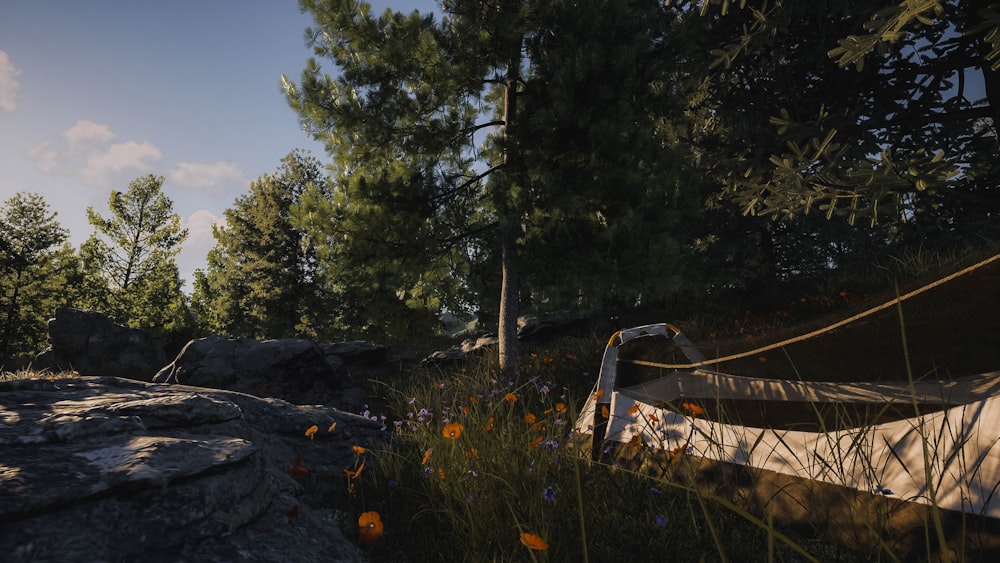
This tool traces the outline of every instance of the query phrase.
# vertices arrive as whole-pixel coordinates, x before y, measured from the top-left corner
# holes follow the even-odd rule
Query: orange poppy
[[[683,409],[692,414],[692,416],[696,416],[705,414],[705,409],[697,404],[689,403],[686,402],[681,405]]]
[[[352,451],[357,455],[362,455],[366,452],[365,448],[359,445],[356,445],[352,446]]]
[[[517,397],[514,393],[510,392],[505,395],[505,400],[511,405],[517,401]]]
[[[425,452],[422,459],[422,465],[427,464],[427,463],[431,456],[433,451],[432,448],[428,448]]]
[[[566,405],[563,403],[556,403],[555,408],[557,412],[561,413],[565,413],[567,409],[566,410]]]
[[[538,445],[543,441],[544,437],[542,436],[538,436],[538,437],[531,441],[528,445],[530,447],[534,447]]]
[[[547,550],[549,546],[540,536],[526,532],[522,532],[520,535],[520,543],[529,549],[542,551]]]
[[[343,469],[346,477],[350,479],[353,478],[357,478],[361,473],[365,466],[364,462],[355,470],[351,470],[347,468]]]
[[[526,423],[531,424],[535,423],[536,419],[535,415],[531,413],[527,413],[524,418]]]
[[[494,425],[494,417],[489,417],[486,424],[484,429],[485,431],[489,431],[493,429]]]
[[[458,422],[452,422],[445,425],[442,433],[444,437],[449,439],[456,440],[460,438],[464,430],[464,426]]]
[[[305,435],[311,439],[309,440],[313,440],[315,435],[318,430],[318,426],[316,425],[312,425],[305,431]]]
[[[359,535],[362,541],[369,543],[377,541],[384,531],[384,526],[378,513],[374,511],[369,511],[361,514],[358,520],[359,530]]]

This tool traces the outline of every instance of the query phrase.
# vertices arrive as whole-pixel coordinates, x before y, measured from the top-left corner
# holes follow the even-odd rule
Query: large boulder
[[[332,404],[348,410],[360,405],[348,404],[352,397],[357,402],[363,401],[364,394],[348,378],[351,367],[364,362],[385,362],[386,348],[361,342],[348,342],[337,344],[317,344],[309,340],[297,339],[261,340],[213,336],[190,341],[181,351],[175,360],[161,369],[152,379],[159,383],[172,383],[238,391],[255,395],[281,398],[297,404]]]
[[[49,348],[39,354],[33,364],[34,369],[61,372],[74,371],[81,375],[102,375],[150,381],[152,377],[167,361],[163,348],[146,332],[116,324],[102,313],[66,307],[56,308],[55,316],[48,321]]]
[[[268,561],[360,561],[359,552],[337,524],[353,520],[331,503],[331,499],[344,499],[343,470],[356,462],[352,445],[370,446],[385,436],[380,423],[326,406],[298,406],[276,399],[264,399],[233,392],[176,385],[159,385],[108,377],[80,377],[54,380],[20,380],[0,382],[0,556],[6,562],[150,561],[259,562]],[[315,424],[320,429],[310,440],[304,432]]]

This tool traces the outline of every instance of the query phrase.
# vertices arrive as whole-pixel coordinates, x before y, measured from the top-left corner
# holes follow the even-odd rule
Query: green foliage
[[[0,211],[0,334],[0,365],[10,360],[27,358],[44,348],[46,336],[46,320],[54,313],[55,307],[70,302],[77,279],[79,266],[70,246],[63,244],[69,233],[56,221],[56,213],[49,211],[48,205],[39,194],[19,193],[6,201]]]
[[[337,316],[336,292],[319,267],[314,240],[293,224],[293,210],[304,197],[324,197],[330,190],[316,160],[298,152],[292,152],[283,159],[279,172],[260,177],[251,184],[250,193],[237,198],[233,207],[225,211],[225,226],[213,228],[216,245],[209,253],[207,271],[196,273],[194,306],[206,330],[230,335],[263,338],[305,337],[319,340],[332,338],[342,326],[342,319]]]
[[[150,330],[160,336],[188,331],[192,323],[181,287],[182,283],[174,260],[188,231],[180,227],[180,216],[173,212],[172,201],[161,192],[163,178],[150,175],[132,181],[127,192],[112,191],[109,200],[110,217],[104,217],[91,208],[87,209],[88,219],[96,230],[80,248],[85,277],[82,289],[84,306],[103,312],[120,324]]]
[[[988,124],[991,117],[996,122],[995,71],[983,70],[984,54],[977,35],[995,27],[974,26],[985,3],[948,1],[856,3],[832,0],[800,3],[743,2],[737,10],[717,12],[704,2],[701,15],[685,12],[695,49],[710,45],[714,67],[710,77],[712,95],[705,100],[715,120],[698,134],[698,142],[718,156],[708,165],[725,186],[726,193],[747,213],[788,220],[811,212],[871,225],[884,221],[896,226],[905,241],[909,230],[915,229],[914,240],[933,234],[955,237],[982,229],[1000,206],[992,188],[998,179],[996,129]],[[990,100],[971,99],[967,92],[967,75],[982,71]]]

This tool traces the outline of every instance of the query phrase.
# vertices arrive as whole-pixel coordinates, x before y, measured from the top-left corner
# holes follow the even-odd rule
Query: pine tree
[[[181,288],[182,282],[174,260],[188,232],[180,227],[180,216],[173,212],[172,201],[162,193],[163,178],[150,175],[132,181],[127,192],[112,191],[109,200],[110,217],[104,217],[91,208],[87,209],[88,220],[96,230],[81,247],[80,252],[86,277],[83,289],[86,305],[103,312],[118,323],[137,328],[147,329],[161,337],[184,333],[189,330],[192,320]]]
[[[54,311],[54,301],[57,296],[67,297],[66,289],[58,287],[58,273],[64,271],[65,255],[55,248],[66,240],[68,233],[58,222],[41,195],[21,192],[8,199],[0,210],[0,308],[0,323],[0,364],[9,359],[39,351],[45,335],[45,321]]]
[[[321,172],[318,161],[299,152],[292,152],[284,158],[279,172],[260,177],[251,184],[249,193],[236,199],[234,206],[225,212],[225,225],[214,229],[216,244],[208,256],[208,269],[197,277],[195,299],[209,330],[234,335],[264,338],[300,337],[327,339],[334,337],[337,321],[332,291],[325,286],[318,270],[316,255],[309,236],[292,224],[291,211],[308,189],[323,197],[328,193],[327,183]]]

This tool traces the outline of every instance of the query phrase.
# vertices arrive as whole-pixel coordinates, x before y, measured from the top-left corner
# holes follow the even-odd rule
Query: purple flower
[[[665,515],[661,514],[655,515],[653,520],[655,525],[658,527],[665,527],[668,523],[668,519]]]
[[[892,495],[895,493],[890,489],[886,487],[884,487],[880,484],[879,484],[877,485],[876,486],[876,493],[882,494],[887,496]]]
[[[474,500],[474,496],[472,492],[471,491],[466,494],[465,499],[466,502],[471,504]]]
[[[662,490],[655,487],[651,487],[650,490],[652,494],[658,495],[662,495],[663,493],[663,491]]]
[[[430,477],[432,473],[432,469],[428,467],[426,467],[422,470],[422,474],[424,478],[430,478]]]
[[[546,501],[551,503],[556,501],[558,494],[558,490],[551,486],[547,486],[544,490],[542,494],[542,498]]]

